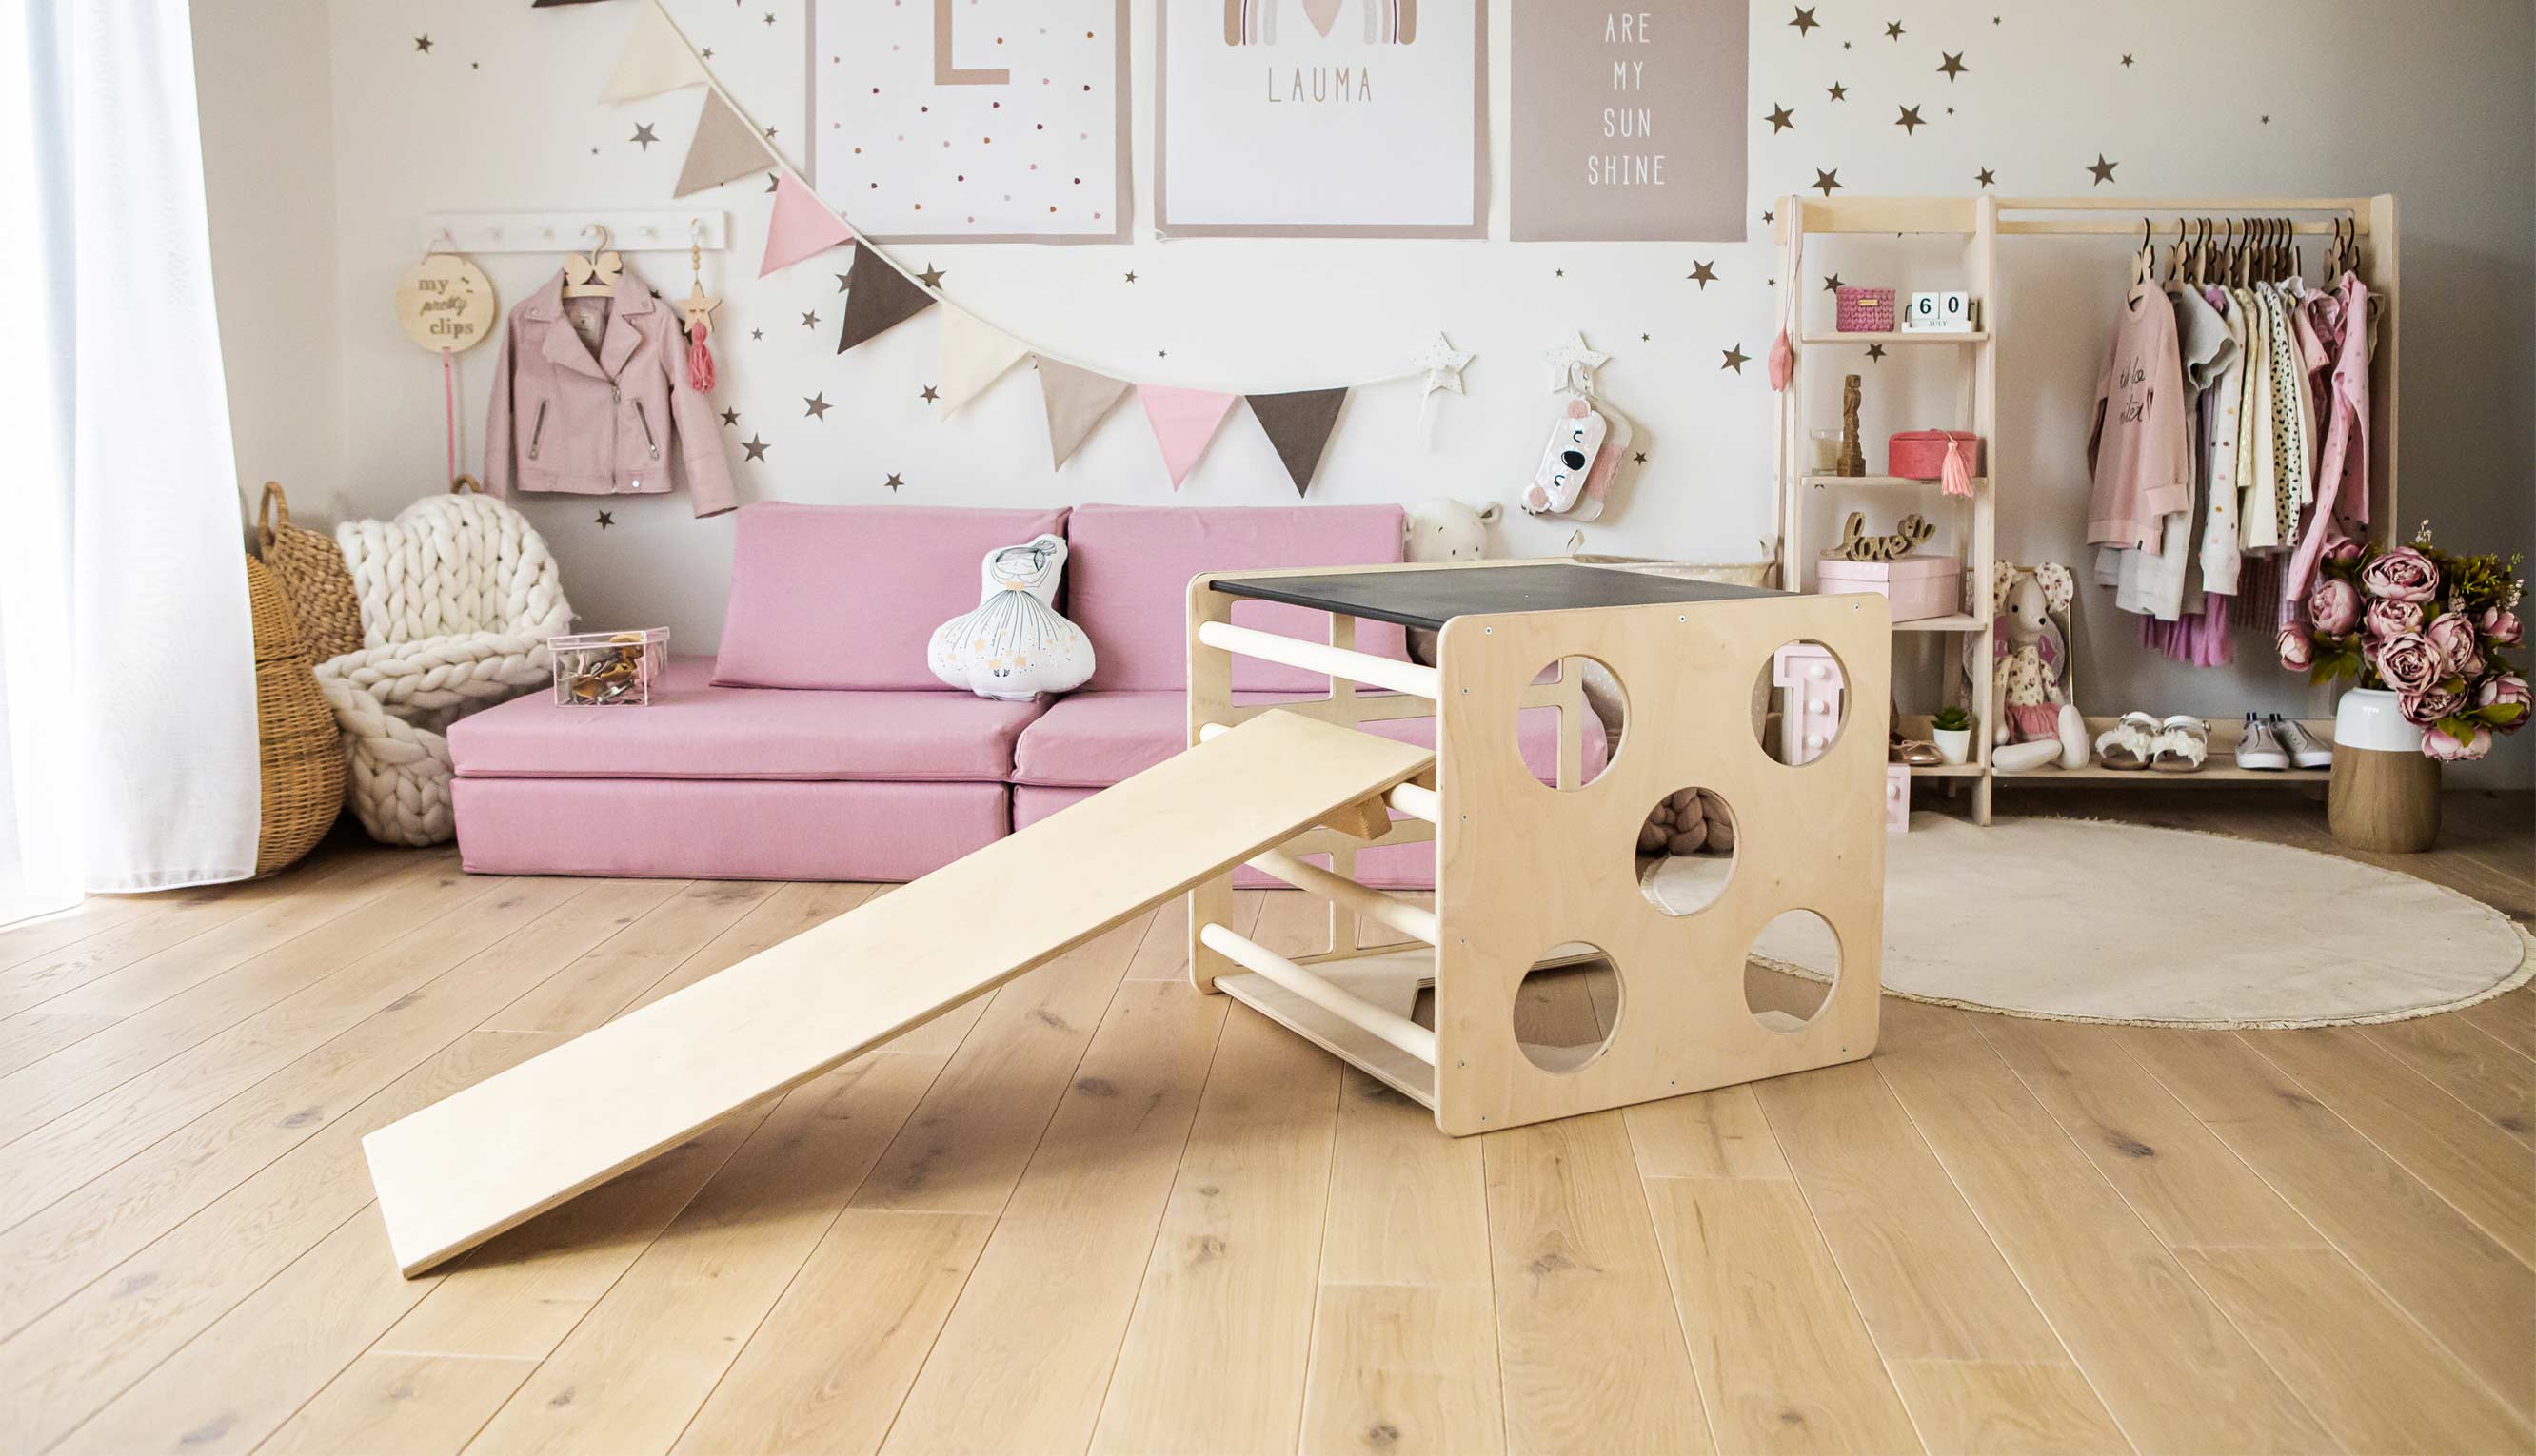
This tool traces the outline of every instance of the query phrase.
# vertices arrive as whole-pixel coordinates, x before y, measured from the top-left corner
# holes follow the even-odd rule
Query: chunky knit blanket
[[[491,498],[472,493],[425,498],[389,521],[345,522],[336,533],[358,597],[364,646],[318,665],[317,678],[349,745],[351,807],[373,838],[386,843],[420,846],[446,842],[454,833],[449,783],[453,771],[445,731],[455,719],[551,681],[547,638],[569,631],[572,615],[546,543],[518,512]]]

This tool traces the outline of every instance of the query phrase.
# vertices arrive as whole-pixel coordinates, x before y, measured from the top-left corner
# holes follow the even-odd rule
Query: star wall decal
[[[1765,224],[1771,223],[1776,220],[1773,210],[1764,210],[1761,214],[1761,222]],[[1775,283],[1775,279],[1769,282]]]
[[[764,337],[762,328],[752,328],[750,336],[753,341],[762,341]]]
[[[1766,114],[1765,118],[1772,126],[1774,134],[1793,127],[1793,111],[1782,104],[1774,103],[1773,109]]]
[[[1593,387],[1593,372],[1610,360],[1610,354],[1590,349],[1579,331],[1571,333],[1570,340],[1544,353],[1543,358],[1551,365],[1552,375],[1551,391],[1555,393],[1567,390],[1590,393]]]
[[[738,412],[735,409],[726,408],[721,416],[723,423],[727,426],[735,426],[738,420]]]
[[[1836,168],[1827,171],[1817,169],[1817,176],[1815,182],[1808,185],[1820,189],[1826,198],[1843,185],[1839,181]]]
[[[1906,130],[1906,136],[1916,134],[1917,127],[1928,124],[1921,116],[1921,107],[1917,106],[1899,107],[1899,116],[1895,124]]]
[[[1814,8],[1805,8],[1799,7],[1794,9],[1795,18],[1787,24],[1799,30],[1802,37],[1809,33],[1809,31],[1821,24],[1814,18]]]
[[[1648,457],[1646,453],[1642,451],[1633,453],[1633,464],[1643,465],[1647,463]]]
[[[1433,339],[1411,362],[1412,369],[1422,374],[1425,394],[1439,392],[1465,393],[1461,372],[1476,356],[1472,352],[1454,349],[1445,335],[1439,331]]]
[[[770,446],[754,433],[749,440],[743,443],[745,454],[745,462],[760,462],[765,460],[767,452]]]
[[[1866,351],[1868,358],[1871,361],[1880,362],[1886,357],[1886,347],[1880,343],[1869,345]]]
[[[824,415],[833,407],[826,402],[823,391],[805,399],[805,415],[824,421]]]
[[[1124,274],[1124,282],[1131,285],[1137,283],[1137,275],[1134,271],[1129,271]]]
[[[919,397],[920,401],[929,405],[938,402],[939,396],[937,387],[933,385],[927,385],[922,388]]]
[[[2124,68],[2131,68],[2134,63],[2134,55],[2130,53],[2123,53],[2120,64]]]
[[[836,278],[838,283],[837,292],[844,293],[850,290],[850,274],[837,274]]]
[[[1845,100],[1846,89],[1844,84],[1836,82],[1827,91],[1830,101],[1837,102]]]
[[[1976,174],[1977,185],[1986,189],[1994,186],[1996,181],[1995,173],[1993,169],[1985,167],[1978,170]]]
[[[431,50],[433,43],[428,34],[420,34],[413,37],[414,50],[421,53],[427,53]]]
[[[1698,285],[1703,291],[1709,284],[1718,281],[1714,270],[1713,261],[1694,261],[1694,271],[1687,278]]]
[[[715,52],[713,47],[708,46],[701,49],[700,54],[702,59],[710,60],[714,58]]]
[[[1967,74],[1969,69],[1963,62],[1961,53],[1945,53],[1941,51],[1941,63],[1937,71],[1946,77],[1951,84],[1962,74]]]
[[[2102,185],[2114,181],[2114,170],[2120,163],[2108,160],[2101,152],[2094,163],[2086,168],[2094,179],[2092,185]]]
[[[1886,37],[1897,41],[1906,33],[1900,22],[1897,20],[1889,23],[1885,29]]]
[[[769,173],[767,180],[768,184],[766,190],[770,195],[780,190],[780,183],[777,174]]]
[[[638,126],[630,141],[639,146],[648,154],[648,147],[658,141],[654,125],[646,123]]]
[[[918,281],[928,289],[939,289],[944,273],[928,263],[927,268],[918,276]]]
[[[900,474],[892,473],[887,475],[882,487],[896,493],[903,486],[904,482]]]
[[[1740,374],[1742,367],[1750,357],[1741,349],[1740,344],[1724,351],[1723,369],[1730,369]]]
[[[1823,284],[1823,290],[1835,292],[1843,285],[1843,282],[1836,273],[1825,277]]]
[[[806,329],[817,329],[819,322],[818,314],[814,311],[804,311],[801,320],[802,327]]]
[[[596,525],[603,531],[613,525],[612,512],[607,510],[600,510],[596,517]]]

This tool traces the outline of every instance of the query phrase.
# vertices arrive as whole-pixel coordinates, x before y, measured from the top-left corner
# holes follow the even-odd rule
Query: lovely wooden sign
[[[1869,537],[1864,530],[1864,512],[1852,512],[1847,516],[1841,540],[1824,553],[1824,557],[1859,562],[1880,562],[1900,559],[1934,538],[1935,528],[1917,513],[1904,516],[1891,534]]]

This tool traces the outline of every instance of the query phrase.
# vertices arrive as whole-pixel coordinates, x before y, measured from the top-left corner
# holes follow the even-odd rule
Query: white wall
[[[1417,438],[1415,386],[1368,388],[1352,399],[1318,475],[1313,500],[1506,499],[1526,475],[1548,420],[1546,350],[1575,329],[1613,356],[1601,385],[1639,425],[1650,460],[1588,548],[1717,560],[1749,556],[1768,528],[1773,249],[1758,214],[1828,167],[1854,193],[1966,192],[1985,166],[2012,196],[2086,191],[2099,153],[2119,163],[2110,193],[2399,194],[2403,217],[2403,515],[2438,519],[2446,542],[2525,549],[2536,538],[2526,447],[2536,436],[2536,17],[2522,0],[2248,0],[2222,7],[2154,0],[2118,8],[1902,0],[1873,13],[1837,0],[1802,34],[1785,0],[1754,0],[1748,145],[1753,241],[1734,244],[1151,240],[1152,4],[1137,0],[1132,38],[1138,242],[1115,246],[925,246],[911,257],[943,268],[950,296],[1000,327],[1098,367],[1153,381],[1264,391],[1390,372],[1434,329],[1476,353],[1466,397],[1438,399],[1431,441]],[[349,508],[382,515],[442,481],[439,362],[402,339],[387,303],[427,212],[665,208],[700,97],[693,91],[612,108],[596,102],[632,5],[533,9],[519,0],[448,0],[427,8],[337,0],[331,5],[336,342],[298,418],[334,412]],[[934,322],[922,317],[844,358],[833,353],[842,298],[826,259],[757,282],[764,183],[746,179],[693,200],[732,215],[734,246],[709,262],[727,405],[772,449],[739,471],[744,498],[943,505],[1172,500],[1152,440],[1130,403],[1061,474],[1049,471],[1036,386],[1017,372],[948,422],[917,398],[933,371]],[[2005,247],[2002,550],[2030,559],[2078,560],[2084,414],[2123,274],[2120,245],[2013,239]],[[614,529],[595,526],[596,502],[560,496],[524,502],[562,561],[572,599],[593,624],[668,623],[686,650],[714,644],[726,583],[729,522],[694,522],[684,496],[611,501]],[[2200,671],[2147,659],[2107,602],[2084,612],[2083,699],[2092,712],[2301,710],[2309,695],[2251,641],[2238,668]],[[669,9],[739,100],[792,157],[803,122],[802,0],[669,0]],[[1237,412],[1179,495],[1190,504],[1274,503],[1294,497],[1263,437]],[[1952,398],[1929,361],[1899,350],[1868,371],[1870,435],[1921,423]],[[1892,253],[1807,262],[1809,303],[1827,306],[1819,273],[1922,286],[1951,283],[1943,268]],[[1492,0],[1493,236],[1505,237],[1509,0]],[[557,259],[499,254],[481,260],[509,303],[539,286]],[[242,470],[258,480],[302,441],[241,428]],[[1507,554],[1555,551],[1570,528],[1516,518],[1497,544]],[[325,55],[329,27],[274,20],[279,49]],[[490,348],[466,359],[468,434],[479,430]],[[285,256],[277,290],[321,297],[316,261]],[[684,292],[685,256],[636,257],[655,286]],[[2536,758],[2534,733],[2512,741],[2504,773],[2524,783]],[[1796,127],[1776,133],[1759,115],[1783,102]],[[1693,260],[1713,261],[1718,285],[1688,283]],[[1729,347],[1753,356],[1740,375],[1719,367]],[[245,16],[246,0],[203,0],[203,9]],[[1936,68],[1951,51],[1970,69],[1951,83]],[[663,139],[647,152],[627,140],[645,122]],[[1896,126],[1900,107],[1920,106],[1924,128]],[[823,421],[804,417],[812,394],[834,405]]]
[[[191,9],[213,266],[240,490],[250,512],[265,480],[281,479],[306,525],[370,504],[339,492],[347,431],[338,359],[343,327],[336,313],[337,204],[332,57],[326,0],[192,0]]]

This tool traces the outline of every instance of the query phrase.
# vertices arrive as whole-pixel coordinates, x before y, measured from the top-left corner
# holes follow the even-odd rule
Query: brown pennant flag
[[[856,240],[839,352],[845,352],[917,314],[936,301],[933,295],[890,266],[859,239]]]
[[[1245,396],[1252,413],[1276,450],[1300,495],[1305,496],[1348,391],[1345,387],[1328,389]]]

